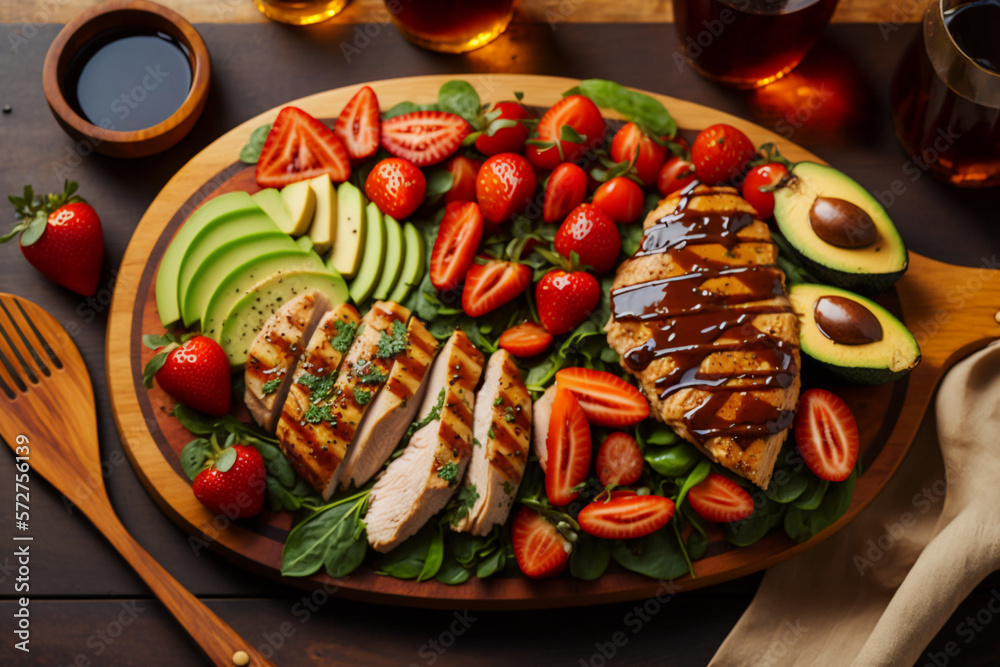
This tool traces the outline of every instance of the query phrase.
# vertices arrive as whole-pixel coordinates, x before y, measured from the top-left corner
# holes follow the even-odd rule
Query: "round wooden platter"
[[[280,106],[241,124],[197,155],[171,179],[144,214],[127,249],[118,276],[107,332],[107,370],[114,416],[128,456],[154,501],[189,535],[193,549],[210,548],[245,567],[299,587],[335,586],[343,596],[375,602],[423,607],[508,609],[570,606],[644,598],[663,592],[663,583],[614,568],[595,582],[584,582],[568,576],[537,582],[513,573],[451,587],[434,581],[418,583],[380,576],[367,563],[346,579],[332,580],[322,573],[308,579],[280,577],[281,550],[292,519],[290,513],[264,513],[250,521],[231,522],[211,514],[194,498],[177,456],[192,436],[167,414],[174,402],[161,391],[142,388],[142,368],[153,353],[141,346],[141,334],[161,332],[153,294],[155,272],[166,245],[197,205],[217,194],[238,189],[256,190],[252,169],[236,160],[252,130],[273,120]],[[734,548],[714,529],[706,558],[695,562],[696,577],[675,580],[671,590],[686,590],[716,584],[769,567],[811,548],[844,526],[872,500],[899,465],[920,423],[938,380],[950,364],[1000,334],[995,316],[1000,305],[1000,272],[989,269],[970,269],[943,264],[911,253],[909,271],[883,303],[902,315],[923,348],[923,362],[903,382],[879,387],[830,387],[850,404],[858,418],[862,441],[863,467],[849,510],[839,521],[806,543],[796,544],[778,530],[748,548]],[[525,104],[550,107],[576,80],[536,76],[489,74],[466,76],[486,101],[512,98],[515,91],[523,92]],[[820,159],[762,128],[725,113],[670,97],[656,94],[684,130],[697,130],[721,121],[743,129],[754,143],[775,142],[789,160]],[[453,76],[427,76],[371,82],[383,109],[407,99],[421,104],[435,101],[438,87]],[[358,85],[320,93],[291,102],[317,117],[330,120],[358,89]]]

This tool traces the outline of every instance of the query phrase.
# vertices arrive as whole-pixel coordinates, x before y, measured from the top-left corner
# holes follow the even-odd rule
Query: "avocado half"
[[[878,292],[888,288],[902,276],[908,265],[907,250],[894,224],[881,204],[857,182],[834,168],[812,162],[800,162],[792,167],[789,178],[784,185],[775,191],[775,220],[779,229],[793,247],[804,266],[819,280],[846,289],[868,293]],[[810,213],[818,197],[844,200],[859,208],[870,217],[877,233],[874,242],[864,247],[843,247],[827,242],[817,234],[810,219]]]
[[[832,373],[854,384],[874,385],[897,381],[919,363],[921,356],[920,348],[912,334],[902,322],[880,305],[860,295],[828,285],[810,284],[794,284],[789,287],[789,298],[800,323],[800,343],[801,351]],[[874,317],[881,329],[881,340],[852,344],[842,344],[832,339],[816,321],[817,303],[822,297],[832,297],[851,301],[867,310]]]

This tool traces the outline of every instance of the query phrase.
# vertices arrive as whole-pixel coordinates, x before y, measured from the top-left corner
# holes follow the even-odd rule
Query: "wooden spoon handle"
[[[81,507],[94,524],[141,577],[153,592],[201,648],[213,665],[222,666],[243,664],[255,667],[274,667],[232,628],[182,585],[133,539],[121,523],[109,504],[95,502]],[[237,661],[239,651],[247,655],[249,662]]]
[[[1000,565],[1000,531],[990,518],[974,511],[964,511],[949,523],[925,548],[897,591],[853,664],[857,666],[880,665],[914,665],[927,644],[937,633],[957,607],[982,580]]]

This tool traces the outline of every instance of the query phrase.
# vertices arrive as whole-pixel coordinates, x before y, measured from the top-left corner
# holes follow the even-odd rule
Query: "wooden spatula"
[[[42,476],[79,507],[128,562],[196,642],[214,665],[271,665],[230,627],[180,584],[129,535],[115,514],[104,487],[99,450],[95,404],[90,376],[79,352],[64,328],[39,306],[15,296],[0,293],[0,430],[0,434],[17,455],[26,457],[32,471]]]

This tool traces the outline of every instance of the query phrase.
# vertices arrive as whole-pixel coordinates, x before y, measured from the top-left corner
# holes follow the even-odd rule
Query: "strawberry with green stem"
[[[220,448],[214,434],[210,439],[211,452],[205,462],[205,468],[195,477],[192,488],[197,499],[208,509],[231,519],[252,517],[258,514],[262,509],[266,487],[266,470],[263,458],[254,446],[242,444],[233,444]]]
[[[143,342],[157,353],[147,364],[144,370],[143,386],[152,387],[154,377],[164,391],[182,404],[211,416],[223,416],[229,412],[231,400],[231,379],[229,362],[226,353],[216,341],[201,335],[189,335],[179,339],[170,334],[159,336],[143,336]]]
[[[84,296],[91,296],[97,291],[103,257],[103,230],[97,213],[77,192],[77,182],[66,181],[63,192],[58,194],[36,195],[30,185],[25,186],[22,196],[8,196],[9,200],[14,207],[19,220],[10,232],[0,237],[0,244],[9,241],[18,235],[21,252],[32,265],[50,280]]]

